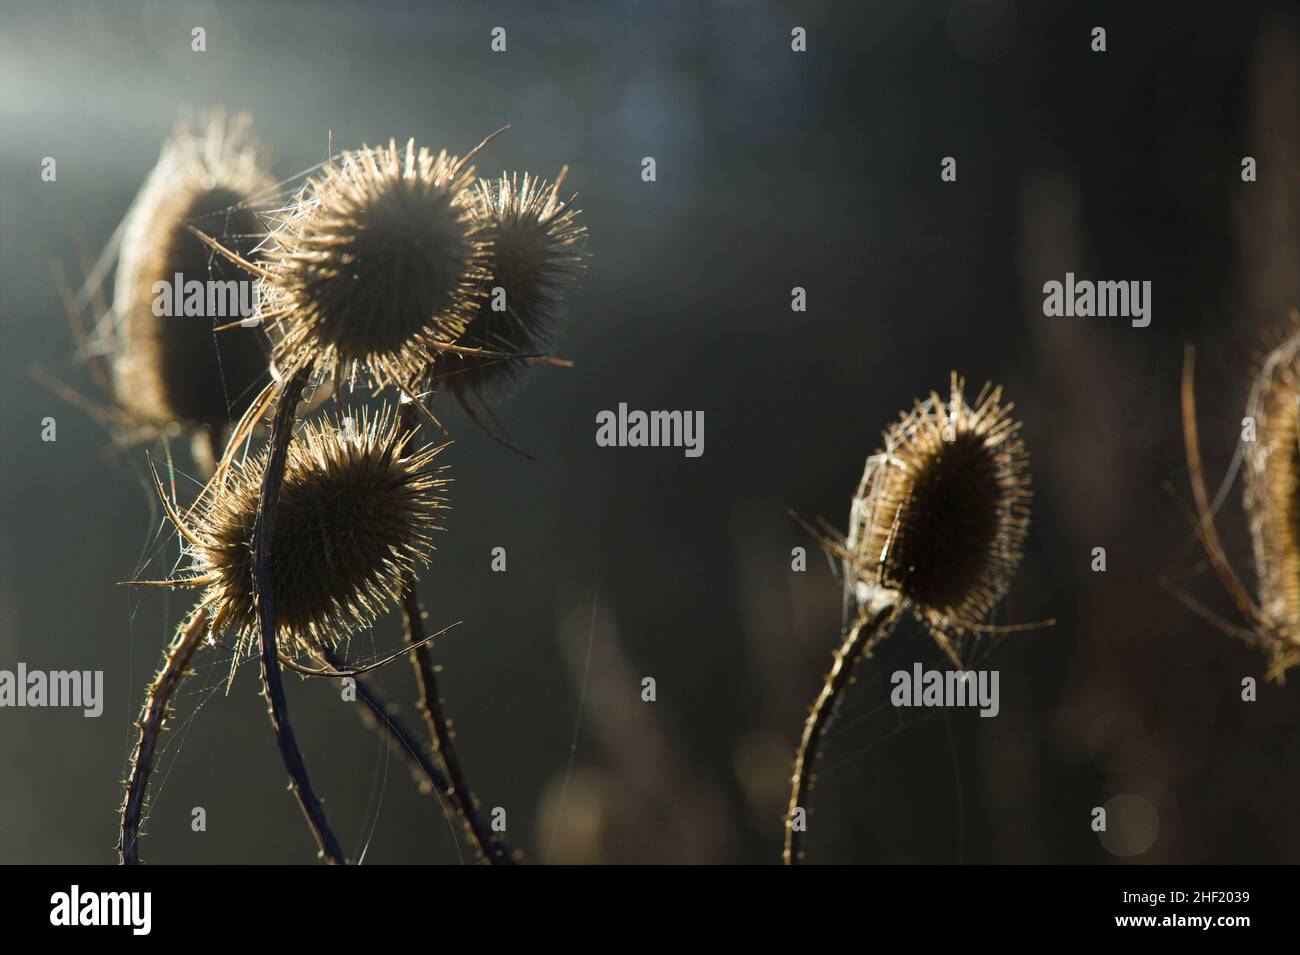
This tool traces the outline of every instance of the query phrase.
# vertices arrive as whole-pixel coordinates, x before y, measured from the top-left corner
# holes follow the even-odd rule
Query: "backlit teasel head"
[[[436,154],[410,140],[401,148],[397,144],[346,152],[303,186],[273,232],[265,254],[260,289],[261,316],[273,340],[275,366],[286,378],[303,367],[351,381],[361,374],[380,386],[392,384],[412,395],[435,355],[453,348],[472,318],[472,305],[482,282],[488,250],[472,208],[473,167],[443,151]]]
[[[965,632],[1003,632],[1027,627],[992,627],[985,622],[1008,589],[1020,560],[1029,525],[1031,493],[1028,455],[1009,404],[1002,404],[1001,389],[986,384],[971,405],[963,397],[964,381],[953,372],[947,399],[933,392],[883,433],[883,448],[869,458],[853,505],[844,553],[848,602],[865,616],[888,606],[909,610],[928,627],[936,641],[958,668],[963,666],[954,642]]]
[[[579,244],[587,230],[575,221],[579,211],[558,196],[564,173],[552,184],[526,173],[479,180],[472,189],[471,211],[488,245],[482,295],[471,303],[469,324],[458,344],[480,349],[491,355],[449,354],[440,359],[446,383],[462,404],[518,377],[532,357],[546,348],[559,320],[565,290],[575,282],[583,264]]]
[[[433,461],[442,447],[407,448],[413,432],[398,433],[395,414],[388,407],[375,415],[363,409],[352,416],[303,424],[290,445],[271,543],[269,571],[282,647],[301,652],[311,645],[332,646],[351,633],[372,623],[415,577],[417,564],[428,564],[441,513],[448,506],[441,492],[447,481]],[[192,568],[167,584],[203,589],[213,633],[228,631],[236,635],[237,659],[256,646],[258,629],[253,588],[251,543],[266,460],[266,452],[244,462],[234,461],[218,486],[208,489],[184,517],[164,496],[164,505],[192,555]]]
[[[1300,331],[1268,354],[1253,385],[1246,413],[1255,426],[1255,440],[1242,442],[1245,467],[1244,502],[1252,539],[1258,584],[1259,629],[1271,639],[1272,670],[1279,674],[1300,662]]]
[[[1194,504],[1186,504],[1172,489],[1201,543],[1215,573],[1245,619],[1245,627],[1226,619],[1171,583],[1162,581],[1186,607],[1226,634],[1264,650],[1270,660],[1266,676],[1281,683],[1287,670],[1300,663],[1300,368],[1300,315],[1291,314],[1296,329],[1265,357],[1251,387],[1241,438],[1241,451],[1244,468],[1244,505],[1252,541],[1258,593],[1253,598],[1231,565],[1220,540],[1204,474],[1196,416],[1193,348],[1186,349],[1182,386],[1184,440]]]
[[[248,134],[249,118],[243,115],[227,121],[223,113],[214,110],[197,129],[183,121],[168,140],[126,218],[115,279],[113,299],[113,343],[109,359],[114,397],[135,420],[158,426],[207,427],[217,436],[229,421],[238,419],[256,394],[268,368],[266,336],[257,328],[241,327],[237,303],[251,303],[252,293],[240,294],[239,283],[249,281],[247,274],[214,254],[190,229],[190,225],[220,237],[242,251],[251,250],[266,233],[264,213],[275,186]],[[171,304],[184,290],[171,291],[176,284],[204,283],[202,314],[175,314]],[[219,297],[207,294],[209,287],[220,293]]]

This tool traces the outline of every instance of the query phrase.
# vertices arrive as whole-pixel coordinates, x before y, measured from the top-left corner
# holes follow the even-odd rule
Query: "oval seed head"
[[[432,465],[440,446],[409,453],[406,446],[413,433],[398,434],[395,416],[387,409],[376,415],[365,413],[320,424],[305,422],[290,446],[271,542],[270,575],[275,610],[285,646],[330,645],[359,628],[369,625],[415,576],[417,562],[427,566],[440,511],[445,508],[443,468]],[[204,495],[196,518],[181,530],[193,549],[196,574],[180,582],[208,586],[205,596],[213,608],[213,630],[233,629],[243,650],[256,643],[258,628],[252,582],[252,538],[266,457],[266,453],[232,467],[222,487]]]
[[[1295,650],[1300,647],[1300,368],[1300,334],[1293,335],[1267,356],[1253,386],[1247,414],[1255,420],[1256,440],[1243,442],[1245,465],[1244,502],[1253,544],[1259,588],[1259,605],[1266,625],[1279,642],[1279,662],[1284,656],[1290,666],[1299,660]]]
[[[1001,390],[985,385],[972,406],[963,397],[964,382],[953,373],[948,401],[933,393],[884,433],[884,448],[870,458],[854,504],[848,543],[859,604],[870,608],[885,600],[907,604],[935,633],[961,632],[965,627],[982,623],[1006,592],[1020,560],[1029,522],[1030,480],[1027,452],[1019,435],[1019,423],[1009,416],[1013,406],[1001,404]]]
[[[582,266],[578,243],[587,230],[574,221],[579,211],[558,198],[558,180],[554,185],[526,173],[479,181],[472,191],[472,213],[488,245],[482,296],[472,302],[469,323],[458,344],[499,354],[491,356],[451,354],[442,359],[447,383],[463,405],[472,393],[480,395],[515,378],[527,363],[526,355],[534,355],[545,349],[559,320],[564,290],[574,282]]]
[[[395,144],[347,153],[305,184],[276,230],[268,254],[267,277],[261,285],[262,316],[275,341],[274,362],[286,376],[304,365],[351,379],[364,370],[379,385],[392,383],[409,391],[441,347],[458,339],[468,323],[470,305],[483,274],[484,245],[470,209],[471,170],[443,151],[436,155],[410,141],[401,149]]]
[[[112,360],[115,396],[132,415],[154,425],[206,426],[216,432],[243,413],[268,370],[267,341],[260,329],[246,327],[216,328],[238,321],[239,282],[249,277],[216,256],[188,230],[187,224],[250,248],[266,233],[261,209],[275,187],[247,133],[249,118],[241,115],[228,123],[221,112],[212,112],[200,132],[183,122],[167,142],[126,219],[113,296],[117,340]],[[202,292],[202,314],[158,314],[159,283],[165,283],[168,307],[178,275],[182,284],[190,282],[220,282],[220,297]]]

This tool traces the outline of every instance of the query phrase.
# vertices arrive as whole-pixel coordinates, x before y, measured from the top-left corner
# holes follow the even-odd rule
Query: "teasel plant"
[[[216,230],[237,249],[254,249],[266,238],[269,212],[280,186],[271,179],[264,151],[250,135],[250,117],[217,110],[183,118],[162,148],[161,156],[97,264],[86,263],[86,285],[75,295],[56,269],[75,337],[108,404],[97,403],[37,369],[37,376],[61,395],[109,425],[119,446],[161,438],[171,473],[170,436],[190,435],[198,474],[212,474],[232,415],[237,419],[268,375],[268,340],[261,328],[221,327],[194,316],[160,316],[153,308],[158,283],[170,287],[176,278],[209,280],[223,262],[193,230],[193,226]],[[182,623],[150,688],[141,714],[122,811],[119,857],[124,863],[139,862],[138,838],[144,815],[147,785],[160,737],[175,694],[197,649],[215,631],[206,604],[201,603]],[[358,676],[356,690],[365,707],[357,710],[408,762],[422,783],[441,793],[450,791],[450,782],[372,686]],[[374,666],[349,671],[324,641],[310,644],[323,672],[358,674]],[[116,261],[111,305],[102,296],[104,277]],[[82,311],[90,305],[94,319],[88,327]]]
[[[802,862],[802,827],[795,823],[801,809],[806,816],[820,745],[860,660],[867,659],[903,616],[910,615],[925,627],[956,669],[966,670],[959,649],[965,634],[1005,634],[1053,625],[1053,620],[1001,627],[986,622],[1007,592],[1019,564],[1030,521],[1031,479],[1028,454],[1011,404],[1002,402],[1002,389],[986,384],[971,404],[964,395],[964,381],[954,371],[946,399],[934,391],[883,432],[883,447],[869,458],[853,501],[846,536],[824,521],[819,529],[805,526],[841,564],[844,586],[842,639],[824,683],[807,716],[796,755],[785,828],[783,860],[788,866]]]
[[[1164,577],[1160,581],[1186,608],[1221,632],[1262,650],[1268,659],[1266,678],[1282,683],[1288,670],[1300,663],[1300,312],[1291,312],[1292,331],[1275,344],[1259,364],[1250,388],[1236,460],[1215,499],[1211,501],[1206,482],[1197,422],[1194,347],[1186,346],[1181,389],[1184,447],[1193,501],[1190,505],[1171,485],[1165,485],[1193,529],[1213,570],[1243,617],[1244,625],[1225,618]],[[1243,467],[1243,504],[1252,545],[1257,586],[1254,597],[1231,565],[1216,528],[1215,514],[1239,467]]]
[[[158,285],[170,288],[177,277],[207,281],[222,263],[190,229],[194,226],[220,232],[240,249],[253,249],[267,236],[266,215],[278,189],[270,173],[265,150],[250,133],[251,117],[217,109],[182,116],[106,250],[97,263],[85,263],[87,278],[79,292],[72,292],[60,267],[55,272],[78,344],[102,399],[90,399],[36,368],[36,377],[67,400],[109,425],[119,446],[175,436],[188,436],[198,472],[211,474],[231,421],[239,419],[267,378],[269,342],[261,328],[237,327],[217,333],[214,321],[157,314]],[[103,294],[107,270],[115,263],[111,305]]]
[[[232,633],[234,650],[229,679],[241,661],[259,651],[272,718],[285,721],[277,729],[299,800],[327,860],[340,863],[344,858],[312,790],[288,720],[278,668],[279,662],[306,676],[353,677],[387,663],[405,650],[356,670],[342,667],[333,651],[349,634],[374,622],[419,564],[427,564],[446,499],[441,493],[446,481],[433,459],[446,446],[407,451],[414,432],[400,432],[391,408],[372,415],[364,406],[359,413],[319,424],[307,421],[280,461],[271,461],[271,449],[231,465],[223,484],[182,515],[154,472],[155,486],[167,516],[184,542],[191,565],[172,579],[129,583],[202,590],[202,595],[169,648],[162,669],[150,686],[138,725],[141,736],[135,750],[122,814],[121,861],[136,862],[148,778],[162,727],[190,661],[204,640]],[[358,694],[397,747],[419,753],[412,734],[387,715],[387,705],[358,680]],[[262,476],[274,468],[283,491],[269,520],[266,515]],[[270,612],[285,644],[257,639]],[[291,426],[292,403],[278,406],[272,430]],[[278,549],[270,553],[263,528],[274,525]],[[447,787],[439,770],[422,766],[433,785]],[[277,666],[271,670],[265,656],[269,648],[277,655]]]
[[[214,250],[259,277],[259,317],[271,336],[274,381],[244,415],[215,478],[223,481],[232,453],[267,409],[276,408],[261,487],[253,553],[264,680],[270,692],[278,678],[275,601],[261,598],[269,545],[266,528],[274,514],[291,437],[292,407],[303,387],[326,378],[353,388],[361,381],[378,391],[391,387],[401,393],[400,430],[415,430],[422,416],[442,428],[431,408],[437,382],[450,373],[458,375],[457,395],[479,394],[502,364],[548,361],[547,356],[523,350],[542,343],[558,311],[558,287],[571,276],[580,229],[571,223],[576,212],[558,198],[558,182],[545,191],[529,176],[506,194],[475,182],[468,161],[494,137],[489,137],[463,159],[416,147],[413,141],[346,153],[303,186],[269,239],[260,264],[250,262],[198,230],[193,231]],[[407,639],[421,692],[420,705],[449,788],[444,791],[480,856],[491,863],[512,863],[516,857],[484,821],[455,750],[451,726],[444,714],[413,574],[400,593]],[[280,700],[268,691],[268,700],[287,769],[312,829],[328,858],[329,827],[312,792]],[[508,316],[503,323],[481,312],[479,301],[499,294]]]

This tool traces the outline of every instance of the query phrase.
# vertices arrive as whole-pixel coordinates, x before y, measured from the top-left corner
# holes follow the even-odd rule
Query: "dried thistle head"
[[[1243,443],[1245,469],[1244,502],[1252,539],[1258,583],[1258,604],[1263,630],[1275,636],[1274,663],[1285,669],[1300,662],[1300,366],[1300,333],[1296,333],[1267,356],[1253,386],[1246,414],[1255,420],[1256,440]]]
[[[911,609],[958,667],[962,666],[952,641],[966,631],[998,632],[984,622],[1007,591],[1019,563],[1028,528],[1031,496],[1028,454],[1019,435],[1020,423],[1010,416],[1013,405],[1001,403],[1001,389],[986,384],[971,405],[963,397],[964,381],[953,373],[947,400],[933,392],[883,433],[883,448],[869,459],[852,509],[850,530],[843,549],[850,599],[865,613],[886,605]]]
[[[1166,585],[1187,608],[1221,631],[1263,650],[1269,656],[1268,678],[1282,682],[1287,669],[1300,664],[1300,384],[1300,313],[1291,314],[1297,329],[1266,356],[1253,383],[1246,413],[1246,422],[1254,422],[1254,441],[1243,435],[1242,458],[1245,465],[1244,504],[1252,539],[1258,583],[1257,600],[1251,596],[1230,564],[1218,535],[1201,459],[1194,384],[1194,351],[1188,345],[1183,372],[1182,391],[1184,441],[1195,508],[1174,494],[1201,543],[1215,573],[1245,619],[1245,626],[1230,622],[1167,581]]]
[[[126,219],[114,287],[115,342],[111,359],[114,397],[135,420],[158,426],[206,427],[217,435],[230,420],[239,418],[268,371],[267,341],[260,329],[244,327],[216,328],[230,324],[228,315],[155,315],[156,283],[174,284],[177,273],[186,281],[230,281],[245,278],[216,256],[189,230],[188,225],[237,238],[241,244],[253,245],[265,234],[264,207],[275,186],[248,134],[249,118],[241,115],[228,121],[220,111],[213,111],[199,130],[183,121],[166,144]]]
[[[273,338],[275,365],[287,376],[302,367],[352,380],[362,372],[381,387],[390,383],[410,393],[434,357],[464,334],[483,275],[486,246],[471,207],[472,168],[444,152],[435,154],[410,140],[400,149],[396,143],[347,153],[305,184],[272,235],[260,290],[261,316]]]
[[[558,197],[563,174],[554,184],[526,173],[479,180],[472,190],[472,214],[488,244],[482,295],[471,303],[469,324],[458,343],[493,355],[450,354],[441,359],[447,384],[463,405],[474,395],[480,396],[519,375],[531,355],[544,351],[559,319],[564,289],[574,282],[582,266],[578,243],[587,230],[575,221],[579,211]]]
[[[363,410],[359,415],[320,423],[305,422],[290,447],[272,538],[269,572],[279,628],[286,648],[331,644],[372,622],[415,576],[417,563],[427,565],[446,500],[441,492],[447,481],[433,462],[441,447],[427,446],[413,453],[406,448],[414,432],[398,433],[395,415],[387,408],[375,415]],[[256,642],[258,628],[253,588],[251,543],[267,454],[231,466],[220,487],[204,494],[189,521],[168,504],[168,513],[192,551],[193,571],[170,584],[206,588],[203,600],[211,607],[212,631],[233,630],[241,652]]]

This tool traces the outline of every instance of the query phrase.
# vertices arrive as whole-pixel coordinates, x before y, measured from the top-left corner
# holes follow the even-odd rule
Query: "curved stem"
[[[277,628],[270,574],[270,560],[275,514],[292,438],[295,408],[307,376],[304,370],[291,377],[280,390],[279,403],[272,421],[269,440],[270,452],[262,482],[252,540],[253,577],[260,635],[261,671],[270,717],[293,792],[304,814],[321,851],[330,864],[346,864],[346,859],[325,815],[323,808],[311,785],[292,726],[282,684],[277,644]]]
[[[515,860],[507,844],[486,824],[479,811],[454,747],[452,730],[443,710],[436,679],[437,668],[428,643],[424,642],[423,612],[413,585],[408,584],[401,595],[407,642],[413,645],[412,660],[420,691],[420,707],[433,742],[434,750],[446,768],[451,788],[448,794],[453,808],[463,824],[468,839],[482,857],[492,864],[513,864]]]
[[[451,784],[450,799],[464,827],[468,839],[482,857],[492,864],[513,864],[515,860],[508,846],[483,820],[454,747],[452,730],[443,710],[437,683],[437,669],[430,646],[425,641],[423,611],[412,581],[404,587],[401,597],[407,643],[412,647],[411,657],[420,691],[420,707],[430,734],[434,750],[445,767]],[[415,400],[401,406],[398,423],[399,432],[404,432],[419,426]]]
[[[826,678],[823,687],[806,720],[800,745],[797,751],[790,802],[787,813],[783,861],[787,866],[800,862],[803,830],[794,825],[796,809],[806,809],[807,796],[814,778],[812,771],[813,763],[817,756],[822,736],[829,724],[844,688],[848,685],[855,663],[884,632],[884,628],[893,617],[896,609],[892,604],[877,610],[873,616],[860,618],[847,632]]]
[[[391,747],[407,759],[413,774],[427,782],[449,811],[454,814],[458,812],[452,793],[452,786],[447,777],[428,755],[423,745],[416,740],[416,734],[398,717],[390,713],[387,702],[368,682],[355,676],[358,697],[368,710],[359,712],[360,718],[387,739]],[[338,669],[346,665],[337,655],[324,647],[312,647],[313,653],[323,665]]]
[[[137,726],[139,737],[131,758],[125,799],[121,809],[121,825],[118,849],[120,864],[131,865],[140,863],[138,843],[143,818],[147,788],[159,739],[170,711],[172,698],[183,677],[194,653],[201,644],[206,631],[208,612],[207,605],[202,603],[195,607],[188,619],[181,625],[164,655],[163,665],[148,688]]]

